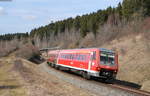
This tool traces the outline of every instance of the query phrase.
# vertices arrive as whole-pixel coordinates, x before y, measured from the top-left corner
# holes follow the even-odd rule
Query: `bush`
[[[40,55],[40,51],[37,49],[39,48],[37,48],[31,44],[27,44],[23,46],[19,48],[20,49],[16,52],[16,56],[19,57],[26,59],[29,59],[33,57],[38,56]]]

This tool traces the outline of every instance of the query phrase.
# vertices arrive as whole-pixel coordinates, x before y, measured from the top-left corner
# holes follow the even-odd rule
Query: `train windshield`
[[[107,54],[109,53],[101,53],[100,58],[100,64],[108,66],[114,66],[115,65],[115,61],[114,56],[115,58],[114,54],[109,54],[111,53]]]

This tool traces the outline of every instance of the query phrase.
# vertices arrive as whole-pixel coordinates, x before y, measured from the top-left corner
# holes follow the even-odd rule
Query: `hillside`
[[[49,25],[42,26],[38,28],[33,29],[30,33],[18,34],[8,34],[0,36],[0,56],[2,59],[6,59],[2,57],[7,55],[17,50],[21,49],[20,53],[23,53],[24,56],[21,58],[29,59],[33,56],[35,56],[32,51],[37,50],[41,48],[47,48],[60,47],[61,49],[74,48],[78,48],[87,47],[85,48],[93,47],[108,48],[118,52],[119,56],[119,71],[117,77],[117,79],[129,82],[132,82],[141,85],[141,89],[145,90],[150,91],[150,63],[149,59],[150,53],[150,16],[150,0],[123,0],[123,4],[119,3],[116,8],[109,7],[109,8],[81,16],[78,16],[74,18],[69,18],[65,20],[50,23]],[[28,56],[29,53],[32,56]]]
[[[140,33],[139,35],[135,36],[130,36],[122,38],[119,40],[114,40],[109,44],[105,44],[102,46],[101,47],[109,48],[110,49],[115,48],[115,49],[119,54],[119,71],[117,77],[120,80],[126,81],[133,82],[142,86],[141,89],[144,90],[150,91],[150,73],[149,75],[150,69],[150,63],[149,58],[150,54],[149,49],[150,51],[147,41],[146,42]]]

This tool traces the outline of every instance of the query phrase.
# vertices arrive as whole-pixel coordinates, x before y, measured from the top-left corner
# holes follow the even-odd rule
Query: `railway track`
[[[107,96],[111,94],[111,96],[150,96],[150,92],[148,92],[141,90],[131,87],[121,85],[117,84],[113,83],[115,84],[108,84],[100,82],[98,81],[100,80],[86,80],[80,76],[76,75],[75,74],[71,72],[71,74],[68,74],[70,73],[64,71],[60,71],[50,67],[46,64],[42,64],[44,65],[40,65],[43,69],[49,73],[57,76],[58,78],[63,79],[63,80],[73,84],[74,85],[78,86],[78,87],[86,89],[90,91],[95,92],[98,94],[102,94],[99,96],[103,95],[101,96]]]
[[[127,91],[127,92],[136,94],[140,96],[150,96],[150,92],[149,92],[135,88],[122,85],[118,84],[113,83],[115,84],[109,84],[103,83],[96,81],[92,81],[92,83],[100,84],[101,85],[109,87],[114,88],[125,91]]]
[[[125,90],[129,92],[135,93],[143,96],[150,96],[150,92],[145,91],[141,90],[139,90],[131,88],[125,86],[113,84],[109,86],[112,86],[114,88],[119,88],[117,89]]]

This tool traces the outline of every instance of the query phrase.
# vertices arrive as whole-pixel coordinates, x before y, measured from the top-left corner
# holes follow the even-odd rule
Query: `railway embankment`
[[[10,56],[2,58],[0,58],[0,96],[101,96],[83,89],[75,86],[58,78],[54,75],[50,74],[39,69],[38,65],[29,61],[28,60],[16,57],[13,55]]]
[[[141,90],[149,91],[150,93],[150,72],[150,62],[149,58],[150,54],[150,44],[149,42],[143,34],[138,34],[140,35],[131,35],[127,37],[122,38],[118,40],[114,40],[108,44],[103,45],[104,48],[113,49],[117,51],[119,55],[119,70],[117,75],[117,79],[124,81],[131,82],[136,84],[141,85]]]

